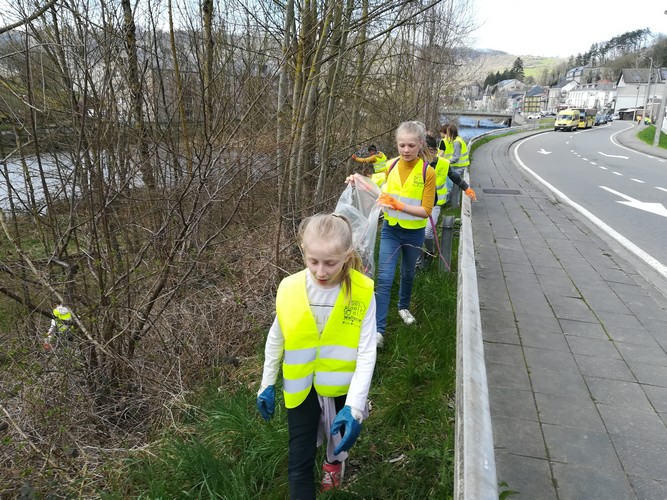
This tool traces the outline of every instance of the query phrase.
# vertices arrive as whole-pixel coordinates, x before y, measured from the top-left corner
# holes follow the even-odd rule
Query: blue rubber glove
[[[265,388],[257,397],[256,405],[259,412],[262,417],[267,421],[273,417],[275,409],[275,385],[270,385]]]
[[[337,415],[331,427],[331,436],[341,432],[342,437],[341,441],[334,451],[334,456],[344,451],[348,451],[353,445],[361,432],[362,424],[361,417],[358,421],[352,414],[352,410],[350,406],[346,405]]]

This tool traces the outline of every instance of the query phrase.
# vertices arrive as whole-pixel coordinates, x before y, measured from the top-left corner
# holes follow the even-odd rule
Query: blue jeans
[[[402,258],[398,305],[398,309],[409,309],[411,295],[414,279],[416,262],[421,253],[421,249],[424,239],[425,228],[417,229],[406,229],[397,224],[391,227],[386,220],[382,226],[378,263],[378,272],[375,287],[377,331],[384,334],[385,330],[391,290],[393,282],[398,259],[400,253]]]

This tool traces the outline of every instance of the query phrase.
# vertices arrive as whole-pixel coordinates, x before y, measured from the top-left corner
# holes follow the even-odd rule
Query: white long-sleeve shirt
[[[345,404],[360,411],[365,408],[377,354],[375,299],[373,294],[371,301],[363,319],[357,355],[356,369],[352,377]],[[341,289],[340,285],[330,288],[323,288],[314,281],[310,272],[306,272],[306,289],[309,303],[318,328],[318,332],[321,334]],[[275,384],[283,357],[285,340],[276,315],[269,331],[265,347],[265,358],[262,382],[262,387]]]

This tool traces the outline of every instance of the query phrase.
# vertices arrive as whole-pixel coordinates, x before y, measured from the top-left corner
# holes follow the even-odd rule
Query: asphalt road
[[[626,148],[615,141],[615,136],[631,125],[626,122],[615,121],[609,124],[574,132],[549,132],[528,137],[519,143],[515,150],[516,160],[570,199],[591,213],[663,266],[667,266],[665,247],[667,240],[667,160],[653,157]]]

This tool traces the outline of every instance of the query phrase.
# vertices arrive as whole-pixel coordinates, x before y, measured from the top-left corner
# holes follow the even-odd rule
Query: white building
[[[643,108],[644,104],[648,99],[649,104],[660,99],[663,95],[667,73],[667,69],[653,68],[649,86],[649,68],[632,68],[630,69],[623,69],[617,81],[617,97],[615,108],[617,112],[626,109]]]
[[[606,108],[612,108],[616,98],[617,93],[616,88],[616,84],[606,81],[602,81],[595,83],[581,84],[570,90],[567,95],[566,102],[570,107],[587,108],[594,108],[600,111]]]

